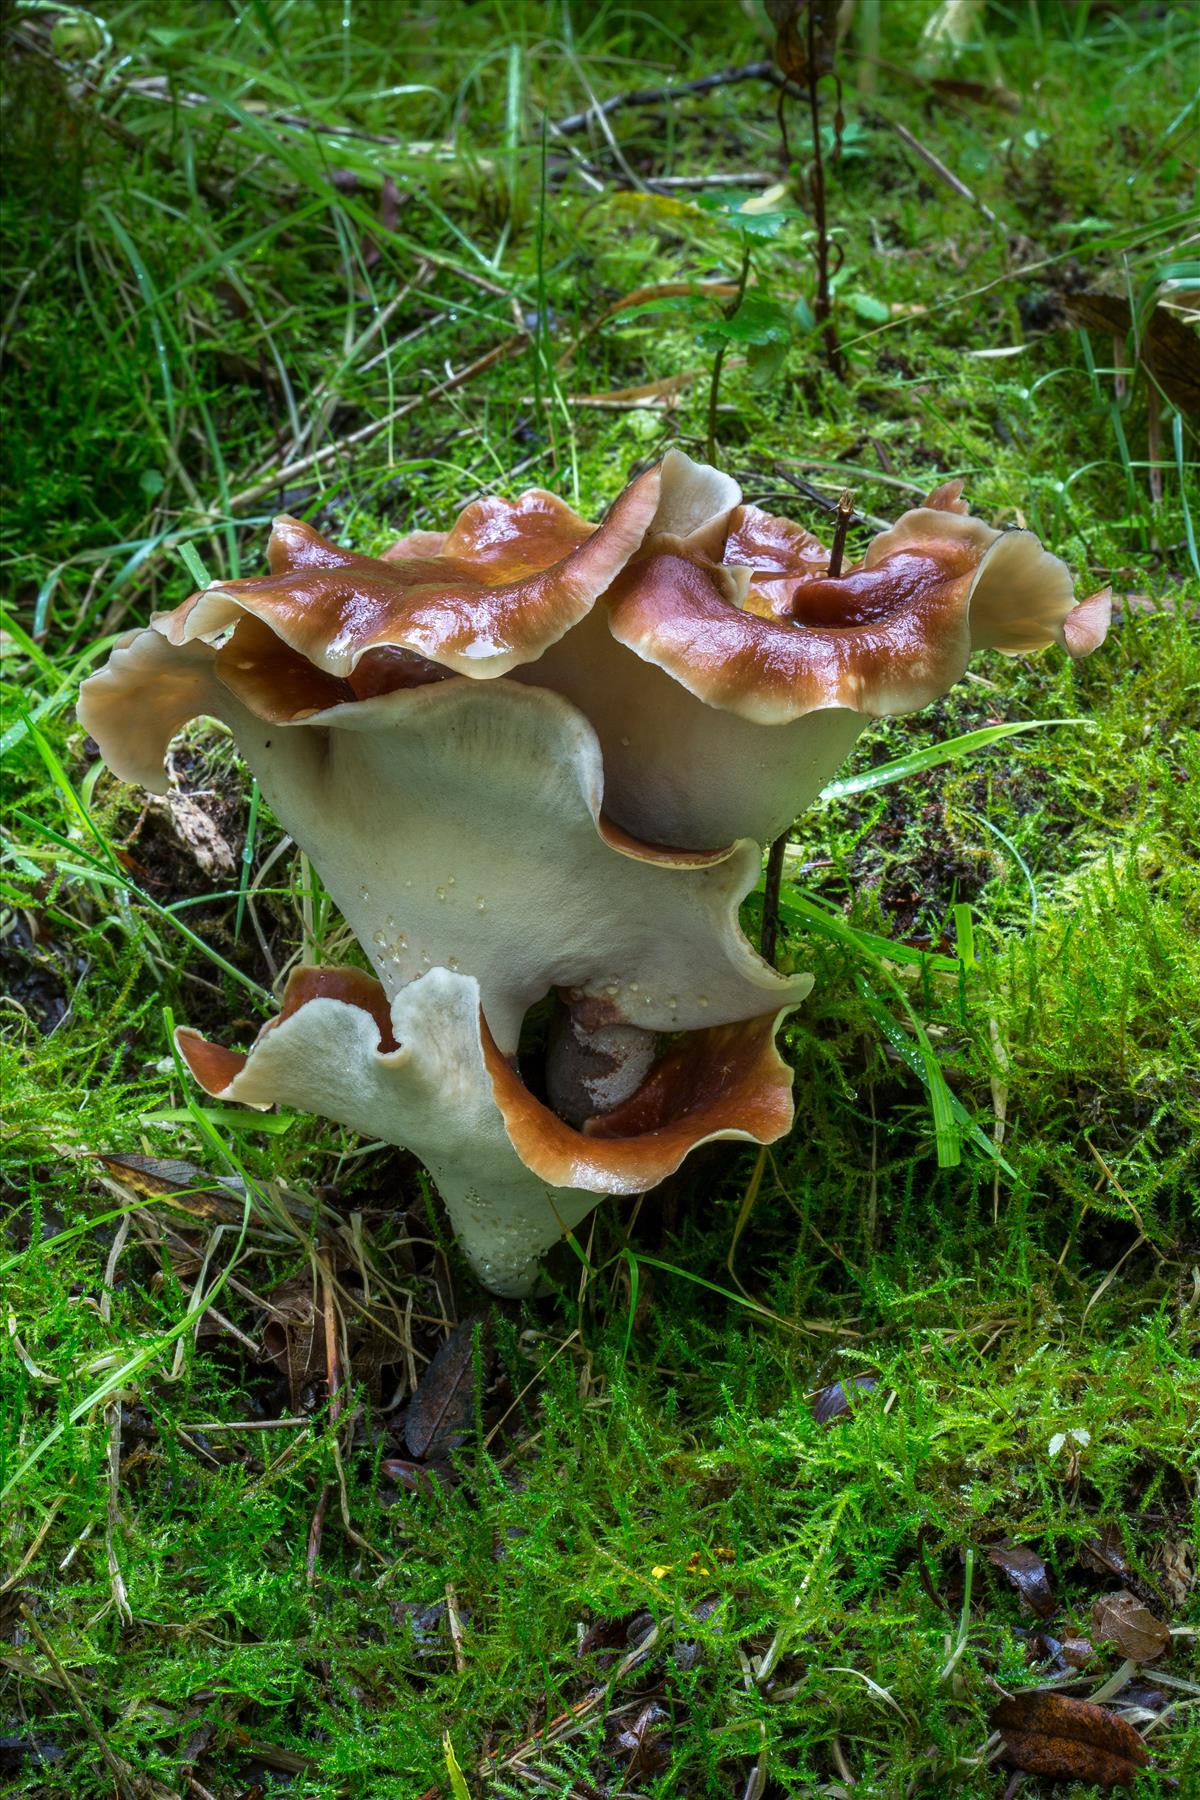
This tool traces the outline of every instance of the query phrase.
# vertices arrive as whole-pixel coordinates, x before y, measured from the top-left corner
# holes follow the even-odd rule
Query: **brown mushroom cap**
[[[322,1113],[371,1138],[407,1146],[426,1163],[445,1197],[456,1234],[481,1277],[499,1292],[528,1292],[541,1254],[605,1195],[637,1193],[662,1181],[697,1146],[718,1137],[773,1142],[791,1125],[791,1073],[774,1048],[775,1014],[683,1038],[660,1060],[633,1099],[579,1133],[566,1126],[529,1094],[495,1044],[482,1014],[478,982],[435,968],[388,1001],[381,987],[357,971],[300,969],[289,980],[280,1017],[266,1026],[248,1054],[229,1052],[184,1029],[176,1033],[179,1049],[203,1088],[222,1099],[264,1106],[277,1103]]]
[[[827,554],[810,534],[750,507],[735,509],[723,561],[660,537],[626,565],[598,609],[516,676],[565,694],[588,713],[603,743],[609,809],[629,830],[683,845],[718,841],[735,829],[764,843],[786,828],[831,778],[869,718],[917,710],[948,690],[962,676],[973,647],[994,647],[1012,655],[1058,642],[1080,656],[1102,641],[1109,617],[1106,593],[1076,604],[1069,571],[1028,532],[1000,533],[964,513],[958,482],[947,484],[872,542],[860,564],[831,579]]]
[[[283,645],[329,676],[347,679],[371,652],[396,650],[476,679],[495,678],[536,657],[584,617],[648,534],[666,532],[698,545],[718,545],[738,490],[727,478],[674,450],[624,490],[598,528],[591,526],[554,495],[534,488],[513,502],[493,497],[471,503],[448,533],[412,532],[379,560],[340,550],[305,524],[286,516],[276,520],[268,552],[269,576],[215,582],[154,624],[175,645],[217,636],[243,616],[260,621]]]

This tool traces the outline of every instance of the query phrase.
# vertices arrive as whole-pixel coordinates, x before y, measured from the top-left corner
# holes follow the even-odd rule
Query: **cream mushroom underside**
[[[973,648],[994,647],[1011,654],[1059,643],[1082,656],[1104,638],[1109,602],[1104,594],[1076,605],[1069,571],[1028,532],[998,533],[975,519],[938,509],[914,509],[872,544],[862,565],[835,580],[822,575],[813,539],[747,507],[734,514],[729,553],[759,559],[757,568],[715,563],[682,544],[662,539],[625,567],[601,605],[515,678],[562,693],[588,714],[604,749],[607,808],[629,831],[681,846],[718,842],[738,834],[769,842],[815,800],[872,718],[918,710],[946,692],[963,674]]]
[[[803,999],[809,977],[782,978],[756,954],[738,926],[737,906],[759,877],[759,851],[752,841],[702,853],[660,850],[608,825],[602,816],[603,772],[599,744],[589,722],[558,694],[505,682],[448,681],[330,707],[297,724],[274,724],[249,712],[219,677],[221,653],[197,643],[176,647],[153,630],[134,635],[83,688],[79,715],[116,774],[161,792],[163,755],[171,736],[193,712],[210,712],[227,723],[276,816],[309,857],[391,995],[436,965],[477,977],[489,1027],[506,1055],[515,1050],[524,1013],[554,987],[587,1004],[591,1025],[623,1021],[653,1032],[688,1030],[757,1016]]]
[[[696,1146],[720,1137],[770,1142],[787,1132],[791,1119],[791,1072],[773,1046],[777,1015],[695,1034],[667,1054],[634,1098],[601,1122],[591,1136],[568,1128],[527,1092],[491,1038],[481,1012],[479,983],[439,967],[413,982],[387,1003],[381,989],[359,972],[303,969],[293,976],[280,1020],[266,1027],[246,1057],[212,1045],[187,1029],[176,1033],[179,1047],[202,1086],[222,1099],[258,1106],[282,1104],[327,1115],[369,1138],[406,1146],[426,1165],[444,1197],[456,1235],[481,1279],[496,1292],[521,1295],[536,1283],[538,1258],[607,1194],[635,1194],[666,1178]]]

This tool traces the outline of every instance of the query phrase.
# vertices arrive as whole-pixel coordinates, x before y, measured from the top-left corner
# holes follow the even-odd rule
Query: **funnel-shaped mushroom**
[[[585,1134],[567,1126],[528,1092],[494,1042],[481,1010],[479,985],[473,978],[437,968],[409,984],[389,1004],[382,986],[359,972],[303,968],[290,979],[280,1017],[265,1028],[247,1056],[232,1052],[181,1029],[178,1044],[201,1086],[220,1098],[264,1106],[278,1102],[323,1113],[372,1138],[408,1146],[426,1164],[445,1200],[456,1235],[481,1280],[500,1294],[528,1293],[542,1253],[585,1216],[603,1194],[635,1194],[662,1181],[697,1146],[718,1137],[770,1142],[789,1129],[791,1073],[774,1047],[776,1014],[691,1034],[657,1062],[639,1091]]]
[[[737,906],[757,878],[760,844],[788,824],[836,770],[867,718],[922,706],[952,685],[976,643],[1016,652],[1057,641],[1081,655],[1104,637],[1106,596],[1075,605],[1067,570],[1026,532],[1001,534],[968,517],[953,483],[873,542],[860,565],[831,578],[828,555],[806,531],[746,506],[730,479],[673,452],[631,484],[596,529],[545,492],[471,504],[448,533],[413,532],[380,560],[346,553],[294,519],[276,521],[266,578],[217,583],[123,641],[82,690],[79,716],[118,775],[158,789],[169,738],[197,712],[225,720],[282,824],[308,853],[374,966],[380,986],[353,972],[308,971],[247,1058],[180,1039],[204,1085],[233,1099],[303,1105],[415,1150],[435,1174],[475,1266],[509,1291],[528,1281],[540,1250],[605,1192],[628,1192],[659,1179],[696,1143],[716,1134],[770,1139],[786,1127],[786,1083],[771,1045],[773,1021],[807,992],[808,978],[783,979],[754,953],[737,926]],[[546,1106],[523,1087],[513,1065],[526,1012],[552,990],[562,1002],[547,1047]]]
[[[766,843],[818,797],[870,719],[918,710],[946,692],[962,676],[973,648],[996,648],[1013,655],[1058,643],[1080,657],[1103,641],[1111,608],[1107,591],[1076,604],[1069,570],[1027,531],[999,532],[966,515],[953,482],[872,542],[862,562],[830,578],[828,554],[808,532],[747,505],[730,510],[722,558],[659,535],[625,566],[598,609],[517,675],[565,694],[586,710],[603,744],[609,810],[627,829],[673,845],[703,845],[743,834]]]

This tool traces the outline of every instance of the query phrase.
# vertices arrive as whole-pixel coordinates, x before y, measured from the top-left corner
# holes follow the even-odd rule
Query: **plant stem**
[[[711,377],[708,404],[706,453],[709,463],[716,463],[716,433],[718,400],[722,368],[729,342],[724,339],[715,354]],[[751,248],[749,239],[744,236],[742,260],[735,294],[721,312],[727,321],[737,313],[744,296],[751,264]]]
[[[841,575],[847,531],[853,512],[853,496],[850,490],[843,490],[839,497],[836,522],[828,569],[828,577],[836,578]]]
[[[784,854],[790,832],[785,831],[772,843],[768,859],[764,888],[763,917],[760,947],[762,958],[774,964],[778,932],[778,911]],[[839,497],[835,530],[830,553],[828,576],[835,579],[841,574],[847,532],[853,513],[853,496],[850,490],[843,490]]]
[[[811,191],[816,231],[817,281],[814,302],[814,314],[824,341],[826,357],[831,372],[840,377],[843,373],[842,355],[832,314],[832,303],[829,281],[829,239],[820,128],[815,8],[810,5],[807,18],[807,74],[813,153]]]
[[[760,943],[760,952],[764,961],[774,965],[778,933],[778,913],[784,854],[790,832],[786,830],[772,844],[769,854],[764,887],[762,928]]]

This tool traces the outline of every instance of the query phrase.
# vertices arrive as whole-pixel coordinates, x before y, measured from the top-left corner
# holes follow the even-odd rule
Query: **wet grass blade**
[[[928,748],[908,753],[876,768],[832,782],[819,795],[820,804],[871,791],[953,761],[961,760],[1008,738],[1023,733],[1060,725],[1091,726],[1092,721],[1082,718],[1056,718],[1041,720],[1017,721],[977,729]]]

